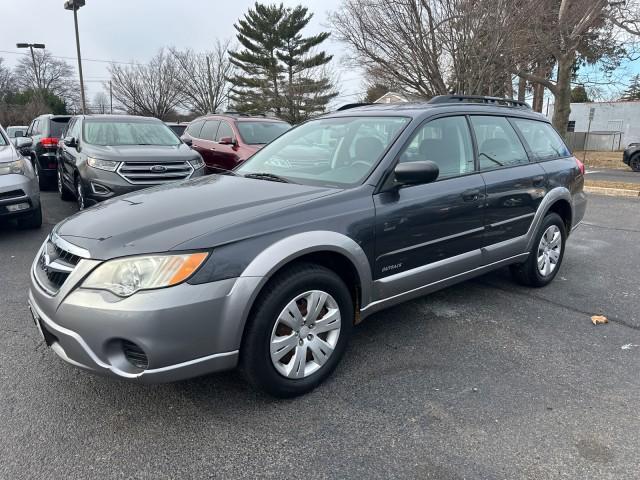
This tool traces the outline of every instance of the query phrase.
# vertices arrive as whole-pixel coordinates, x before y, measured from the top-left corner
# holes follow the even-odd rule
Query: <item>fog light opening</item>
[[[101,195],[108,195],[112,192],[110,189],[102,185],[95,183],[91,182],[91,188],[94,194]]]
[[[26,210],[30,208],[30,204],[26,202],[10,205],[5,206],[9,212],[14,212]]]
[[[146,370],[149,364],[148,359],[146,354],[141,347],[134,343],[126,340],[122,340],[122,347],[123,353],[127,361],[132,365],[137,368],[142,370]]]

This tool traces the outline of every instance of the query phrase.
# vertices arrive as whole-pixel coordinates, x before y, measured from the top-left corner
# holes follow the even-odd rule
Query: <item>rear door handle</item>
[[[480,189],[472,189],[465,191],[462,193],[462,197],[464,201],[477,201],[480,197],[481,192]]]
[[[543,186],[544,184],[545,178],[543,175],[539,175],[532,178],[532,182],[534,186],[539,187]]]

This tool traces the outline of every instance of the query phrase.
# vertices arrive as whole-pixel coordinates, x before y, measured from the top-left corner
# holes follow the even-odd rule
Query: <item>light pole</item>
[[[36,43],[30,44],[32,43],[17,43],[16,46],[18,48],[29,48],[31,53],[33,64],[34,71],[36,78],[38,92],[42,89],[41,81],[39,73],[39,69],[36,62],[35,55],[33,50],[34,48],[39,49],[45,49],[45,44]]]
[[[72,10],[74,14],[75,31],[78,63],[78,67],[81,91],[82,109],[82,113],[84,114],[86,110],[85,94],[83,78],[79,35],[78,29],[77,10],[85,5],[85,0],[66,0],[63,7],[67,10]]]

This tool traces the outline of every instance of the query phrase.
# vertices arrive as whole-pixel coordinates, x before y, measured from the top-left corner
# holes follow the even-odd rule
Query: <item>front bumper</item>
[[[184,283],[174,287],[140,292],[124,299],[105,291],[83,289],[78,286],[89,272],[102,262],[94,260],[82,259],[56,294],[50,294],[42,288],[35,274],[37,259],[32,267],[28,305],[39,320],[47,343],[60,358],[74,366],[109,376],[149,383],[176,381],[209,373],[234,368],[237,364],[243,325],[241,320],[250,295],[258,285],[260,279],[256,277],[243,277],[198,285]],[[126,357],[122,342],[131,342],[142,348],[149,362],[146,368],[137,367]]]
[[[0,176],[0,217],[5,216],[17,216],[28,215],[40,208],[40,195],[38,186],[34,176],[32,179],[25,175],[11,174]],[[8,207],[12,205],[19,205],[21,204],[29,204],[28,208],[16,211],[11,211]]]

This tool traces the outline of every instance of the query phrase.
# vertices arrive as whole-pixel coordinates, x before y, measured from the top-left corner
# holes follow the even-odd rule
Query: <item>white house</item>
[[[611,102],[600,102],[572,103],[568,128],[569,132],[583,133],[589,130],[592,134],[589,141],[591,148],[596,149],[598,142],[606,142],[602,149],[612,149],[609,143],[615,143],[615,149],[622,148],[633,142],[640,142],[640,101],[615,101]],[[589,120],[591,109],[593,109],[593,118],[589,128]],[[553,105],[549,110],[549,118],[553,117]]]

